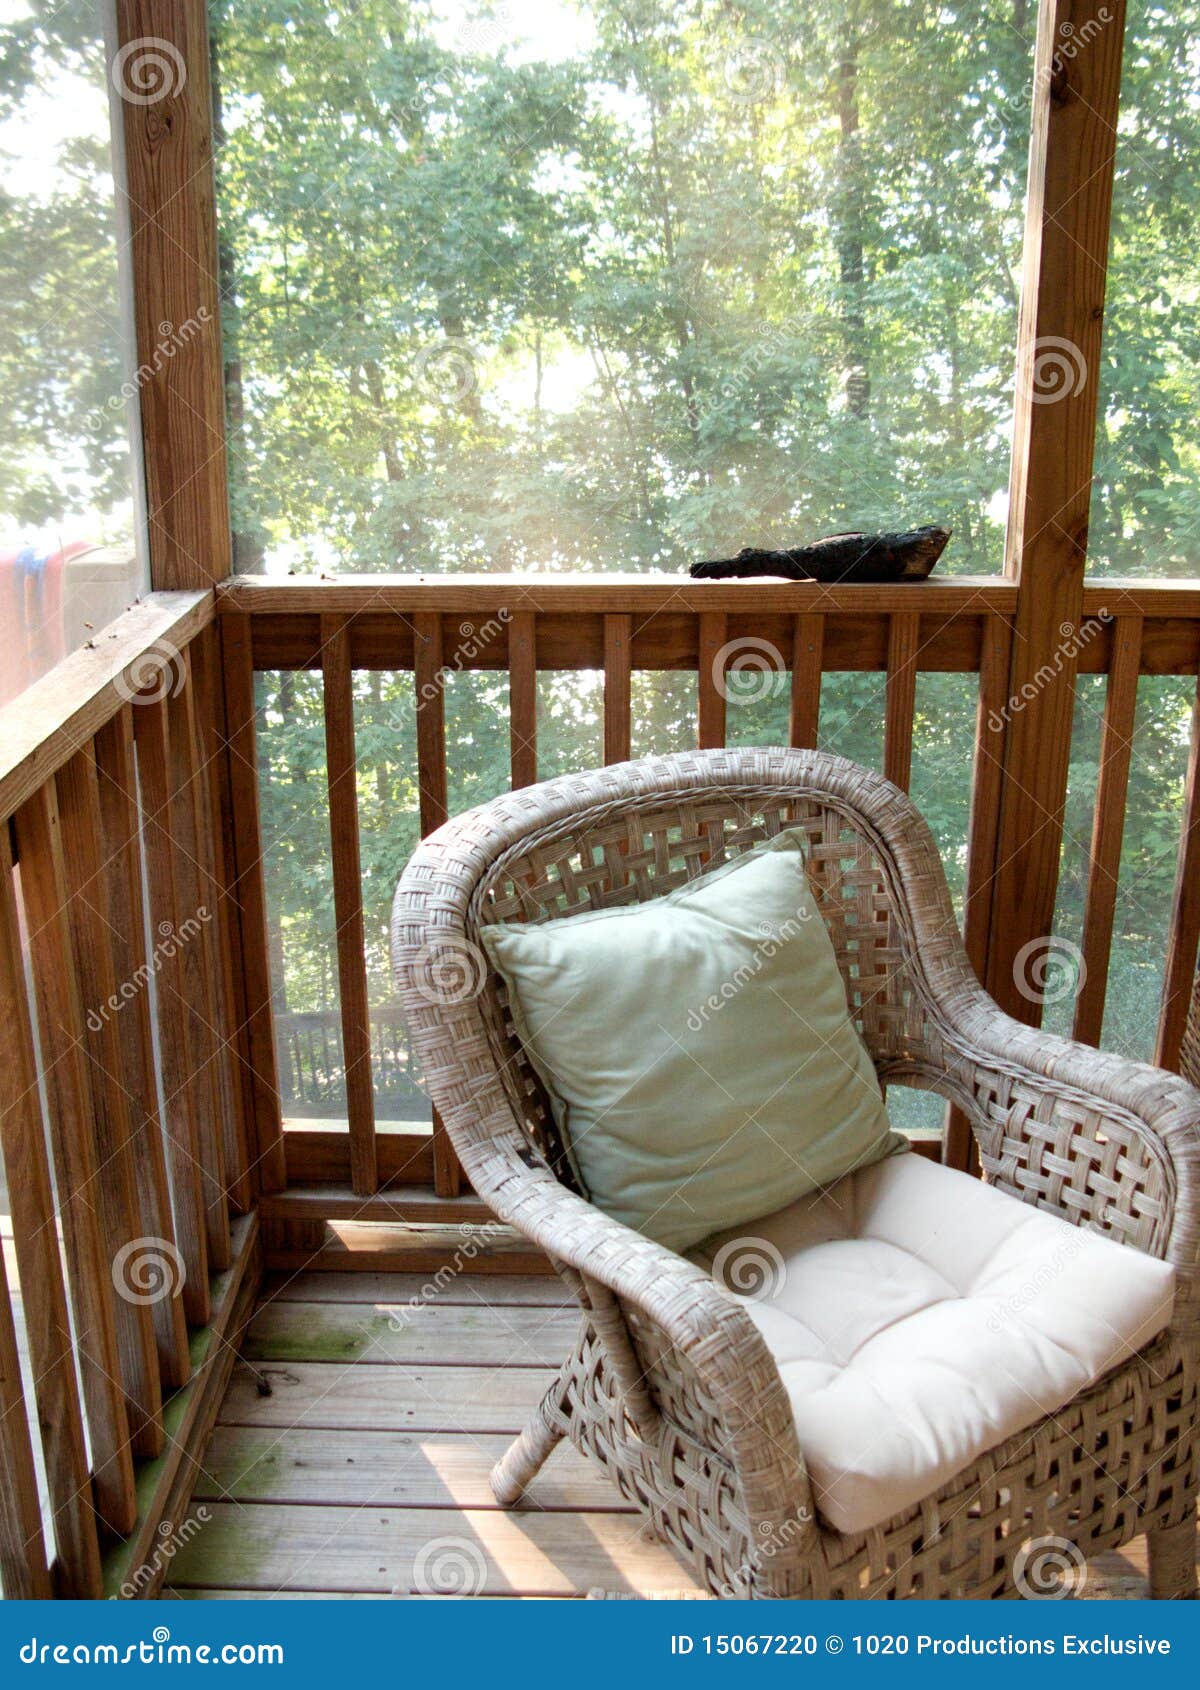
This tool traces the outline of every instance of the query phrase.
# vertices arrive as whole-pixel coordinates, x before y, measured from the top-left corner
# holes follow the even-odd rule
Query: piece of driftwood
[[[870,534],[857,532],[831,535],[805,546],[776,550],[745,547],[733,559],[704,561],[691,565],[690,574],[696,579],[778,576],[796,580],[815,580],[825,583],[871,583],[926,579],[932,570],[950,537],[951,531],[934,525],[898,533]]]

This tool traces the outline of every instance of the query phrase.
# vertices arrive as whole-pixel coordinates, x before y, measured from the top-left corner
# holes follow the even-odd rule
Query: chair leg
[[[563,1436],[561,1429],[552,1422],[550,1410],[561,1389],[556,1385],[535,1411],[526,1426],[493,1469],[490,1477],[491,1487],[498,1503],[508,1509],[517,1505],[531,1482]]]
[[[1150,1531],[1147,1535],[1149,1564],[1150,1597],[1159,1600],[1197,1599],[1197,1523],[1194,1515],[1177,1526]]]

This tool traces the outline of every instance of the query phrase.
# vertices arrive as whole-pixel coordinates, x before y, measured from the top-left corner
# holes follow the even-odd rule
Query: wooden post
[[[794,623],[789,728],[789,742],[794,748],[815,749],[817,745],[819,721],[824,633],[824,616],[820,613],[804,613],[796,616]]]
[[[1082,607],[1125,8],[1123,0],[1114,0],[1101,23],[1090,0],[1043,0],[1038,29],[1018,354],[1006,572],[1020,582],[1011,663],[987,982],[1001,1006],[1030,1023],[1040,1021],[1041,1004],[1020,990],[1013,973],[1016,955],[1050,933],[1057,887]]]
[[[603,752],[605,765],[627,760],[631,754],[631,699],[632,617],[628,614],[609,614],[604,617],[604,665]]]
[[[229,783],[235,878],[233,893],[239,911],[243,983],[254,1098],[252,1183],[260,1193],[282,1190],[287,1182],[274,1042],[265,886],[259,800],[251,622],[248,615],[232,614],[220,619],[229,761]]]
[[[378,1186],[369,1012],[359,839],[357,777],[352,672],[347,618],[321,617],[321,639],[328,798],[336,932],[335,936],[353,1191],[360,1195],[373,1194]]]
[[[1193,985],[1197,947],[1200,942],[1200,686],[1198,682],[1192,722],[1190,752],[1185,787],[1182,835],[1178,860],[1158,1033],[1154,1060],[1157,1065],[1173,1070],[1177,1068]]]
[[[207,587],[229,575],[231,564],[225,441],[224,388],[219,313],[207,22],[204,0],[116,0],[117,47],[109,72],[123,112],[125,167],[121,189],[127,202],[132,259],[134,309],[152,586],[156,589]]]
[[[1113,631],[1111,660],[1107,682],[1099,771],[1090,854],[1089,877],[1083,930],[1082,969],[1074,1011],[1073,1038],[1098,1046],[1102,1031],[1119,876],[1143,634],[1143,617],[1136,614],[1117,618]]]

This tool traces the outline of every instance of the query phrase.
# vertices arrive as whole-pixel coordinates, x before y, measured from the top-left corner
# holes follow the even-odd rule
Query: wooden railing
[[[1016,584],[1000,578],[935,579],[923,585],[828,588],[775,582],[698,583],[648,578],[455,576],[437,580],[384,577],[314,581],[240,578],[217,591],[230,662],[229,697],[250,701],[253,670],[308,670],[323,673],[348,1129],[343,1184],[359,1196],[362,1218],[411,1218],[413,1173],[425,1146],[417,1137],[390,1136],[387,1175],[381,1173],[374,1128],[355,792],[352,669],[408,670],[414,679],[421,828],[428,832],[448,814],[442,675],[445,670],[508,671],[511,782],[514,788],[538,778],[537,674],[601,670],[604,680],[603,755],[610,762],[631,754],[631,678],[637,669],[696,673],[695,744],[718,747],[726,741],[727,705],[721,670],[742,651],[757,650],[790,678],[789,742],[803,748],[817,743],[822,676],[839,670],[886,673],[882,764],[887,777],[907,787],[912,766],[917,675],[921,672],[976,673],[978,689],[972,792],[965,903],[966,943],[981,978],[1011,975],[1015,945],[994,907],[1006,732],[1061,677],[1054,664],[1010,700]],[[1106,674],[1107,696],[1083,939],[1082,989],[1075,1007],[1074,1036],[1094,1044],[1100,1037],[1113,929],[1138,676],[1195,674],[1200,664],[1200,583],[1088,582],[1077,621],[1058,630],[1064,651],[1078,672]],[[1193,757],[1160,1020],[1157,1060],[1175,1065],[1197,949],[1197,792]],[[261,1156],[278,1168],[277,1141],[287,1139],[282,1175],[267,1212],[275,1218],[318,1215],[318,1192],[294,1192],[327,1176],[331,1152],[327,1139],[298,1144],[282,1130],[274,1068],[254,1060]],[[273,1052],[266,949],[246,964],[257,989],[247,1007],[263,1053]],[[433,1130],[433,1179],[439,1197],[452,1198],[461,1189],[457,1167],[436,1121]],[[951,1117],[945,1153],[951,1164],[967,1166],[970,1153],[965,1125]],[[256,765],[253,715],[244,711],[232,725],[247,769]],[[240,809],[243,859],[255,862],[254,803]],[[343,1192],[326,1192],[344,1216]]]
[[[1013,935],[996,918],[997,843],[1006,796],[1005,723],[1062,678],[1048,671],[1027,699],[1009,699],[1017,587],[1003,579],[835,589],[793,584],[497,577],[314,582],[238,580],[214,592],[155,594],[5,711],[0,795],[5,821],[0,896],[0,1096],[11,1227],[0,1299],[0,1570],[7,1595],[147,1593],[156,1588],[155,1527],[178,1509],[262,1267],[325,1259],[326,1223],[478,1219],[442,1129],[375,1121],[359,862],[352,671],[405,670],[413,677],[421,828],[435,828],[449,811],[442,672],[460,668],[508,674],[512,786],[538,777],[537,675],[598,669],[604,675],[603,757],[616,761],[631,752],[633,676],[643,669],[696,675],[695,742],[720,746],[728,726],[722,667],[750,642],[776,655],[789,691],[788,737],[801,747],[818,739],[822,680],[833,671],[884,672],[883,768],[903,785],[912,769],[917,675],[928,671],[978,676],[965,910],[968,948],[981,975],[1012,970]],[[267,931],[254,676],[263,669],[309,670],[323,674],[347,1123],[284,1123],[278,1078]],[[1075,1006],[1075,1036],[1095,1042],[1103,1012],[1139,677],[1200,673],[1200,583],[1087,583],[1079,623],[1061,631],[1079,671],[1106,675],[1106,700],[1083,941],[1085,982]],[[1158,1060],[1176,1064],[1200,930],[1200,708],[1195,717],[1159,1027]],[[942,1154],[966,1166],[967,1136],[952,1119]],[[27,1344],[32,1393],[26,1401],[18,1357]],[[343,1237],[338,1267],[358,1265]]]
[[[241,919],[226,887],[223,830],[228,804],[218,710],[223,693],[212,594],[155,594],[65,662],[5,710],[0,780],[0,1109],[10,1225],[0,1277],[0,1566],[5,1596],[99,1596],[109,1582],[145,1571],[168,1498],[187,1484],[188,1437],[223,1384],[230,1354],[222,1345],[257,1283],[256,1183],[243,1129],[243,1074],[236,1038]],[[33,1400],[24,1397],[17,1357],[27,1347]],[[138,1490],[150,1463],[157,1482]]]

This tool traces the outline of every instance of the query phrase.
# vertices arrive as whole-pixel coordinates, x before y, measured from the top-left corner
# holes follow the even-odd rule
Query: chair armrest
[[[1180,1312],[1191,1304],[1194,1316],[1200,1270],[1200,1093],[1174,1074],[1026,1026],[1001,1011],[965,966],[939,969],[937,956],[926,972],[936,1009],[927,1033],[931,1044],[939,1043],[950,1092],[972,1120],[986,1173],[994,1183],[1019,1197],[1171,1262],[1177,1270]]]
[[[493,1118],[486,1145],[455,1134],[466,1174],[500,1219],[516,1227],[556,1261],[601,1284],[652,1325],[692,1372],[689,1393],[721,1426],[714,1454],[737,1470],[752,1544],[756,1532],[803,1554],[808,1537],[817,1531],[810,1482],[797,1440],[791,1406],[772,1355],[744,1308],[700,1267],[615,1220],[565,1188],[540,1164],[529,1165],[529,1145],[511,1118],[504,1128]]]

